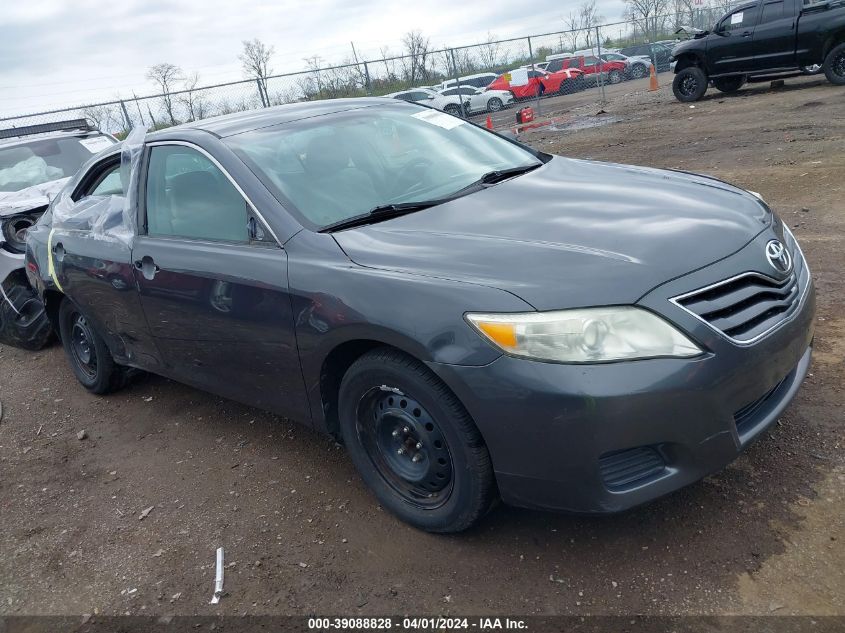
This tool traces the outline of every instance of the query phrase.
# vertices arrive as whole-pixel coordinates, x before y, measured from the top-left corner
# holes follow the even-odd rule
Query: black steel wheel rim
[[[78,313],[72,315],[72,321],[70,347],[73,358],[76,365],[86,377],[92,380],[96,378],[97,372],[97,359],[96,350],[94,343],[93,333],[84,316]]]
[[[394,390],[387,390],[383,387],[372,388],[360,401],[357,413],[357,429],[358,439],[379,475],[405,502],[420,508],[429,509],[440,507],[449,499],[454,485],[453,462],[446,438],[436,421],[417,399]]]
[[[842,52],[833,60],[832,67],[834,74],[840,77],[845,77],[845,52]]]
[[[683,94],[687,96],[694,94],[696,91],[698,86],[698,82],[695,77],[691,76],[685,76],[681,82],[680,89]]]

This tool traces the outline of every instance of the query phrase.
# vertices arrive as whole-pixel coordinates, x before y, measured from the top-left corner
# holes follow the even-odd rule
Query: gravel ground
[[[819,306],[815,361],[802,391],[771,432],[723,472],[657,502],[621,515],[591,519],[499,507],[470,533],[447,537],[419,533],[381,510],[359,480],[344,451],[331,440],[271,415],[156,377],[142,378],[120,393],[102,399],[85,393],[75,382],[58,345],[35,354],[0,346],[0,614],[385,614],[389,613],[634,614],[845,614],[843,527],[843,370],[845,363],[844,231],[845,119],[842,115],[843,90],[816,78],[801,78],[776,91],[756,86],[730,98],[715,92],[693,107],[675,102],[667,86],[649,94],[638,81],[611,87],[603,116],[585,95],[545,100],[543,110],[567,120],[522,136],[531,145],[566,155],[707,172],[760,192],[795,230],[816,278]],[[226,597],[211,606],[215,548],[226,548]]]

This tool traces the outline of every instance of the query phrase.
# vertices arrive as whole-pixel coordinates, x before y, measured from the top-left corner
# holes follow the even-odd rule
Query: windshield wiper
[[[377,206],[365,213],[341,220],[323,227],[319,232],[326,233],[373,223],[422,210],[448,201],[452,198],[445,198],[425,201],[387,204]]]
[[[502,181],[534,170],[542,166],[544,163],[536,163],[538,164],[527,165],[504,169],[491,171],[486,173],[476,182],[479,184],[494,184]]]

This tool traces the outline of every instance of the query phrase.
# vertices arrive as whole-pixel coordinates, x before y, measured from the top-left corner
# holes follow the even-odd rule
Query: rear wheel
[[[746,76],[734,76],[732,77],[725,77],[712,80],[714,85],[721,92],[728,94],[737,92],[746,82]]]
[[[836,85],[845,85],[845,43],[842,43],[832,49],[828,54],[824,63],[823,68],[826,78],[832,83]]]
[[[105,394],[121,388],[126,382],[127,370],[116,364],[107,346],[90,321],[70,300],[64,298],[59,311],[59,323],[62,342],[67,357],[73,371],[79,381],[87,390],[97,394]]]
[[[622,75],[618,70],[614,70],[609,73],[608,77],[610,84],[619,84],[622,80]]]
[[[707,90],[707,77],[703,71],[697,67],[692,66],[683,69],[676,74],[673,83],[673,92],[677,99],[682,102],[692,102],[700,100]]]
[[[487,512],[495,495],[494,477],[489,455],[478,430],[467,412],[451,391],[422,363],[395,350],[384,348],[366,353],[350,367],[341,383],[338,408],[341,433],[350,455],[362,478],[383,505],[401,519],[418,528],[434,532],[456,532],[469,528]]]

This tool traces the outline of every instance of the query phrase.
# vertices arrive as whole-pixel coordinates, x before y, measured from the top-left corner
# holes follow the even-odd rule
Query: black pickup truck
[[[746,82],[795,75],[814,65],[821,65],[828,80],[835,85],[845,85],[845,0],[759,0],[737,6],[719,20],[711,31],[696,33],[694,38],[675,47],[672,60],[676,62],[673,90],[677,100],[684,102],[698,101],[704,95],[710,82],[720,91],[730,93],[739,90]]]

